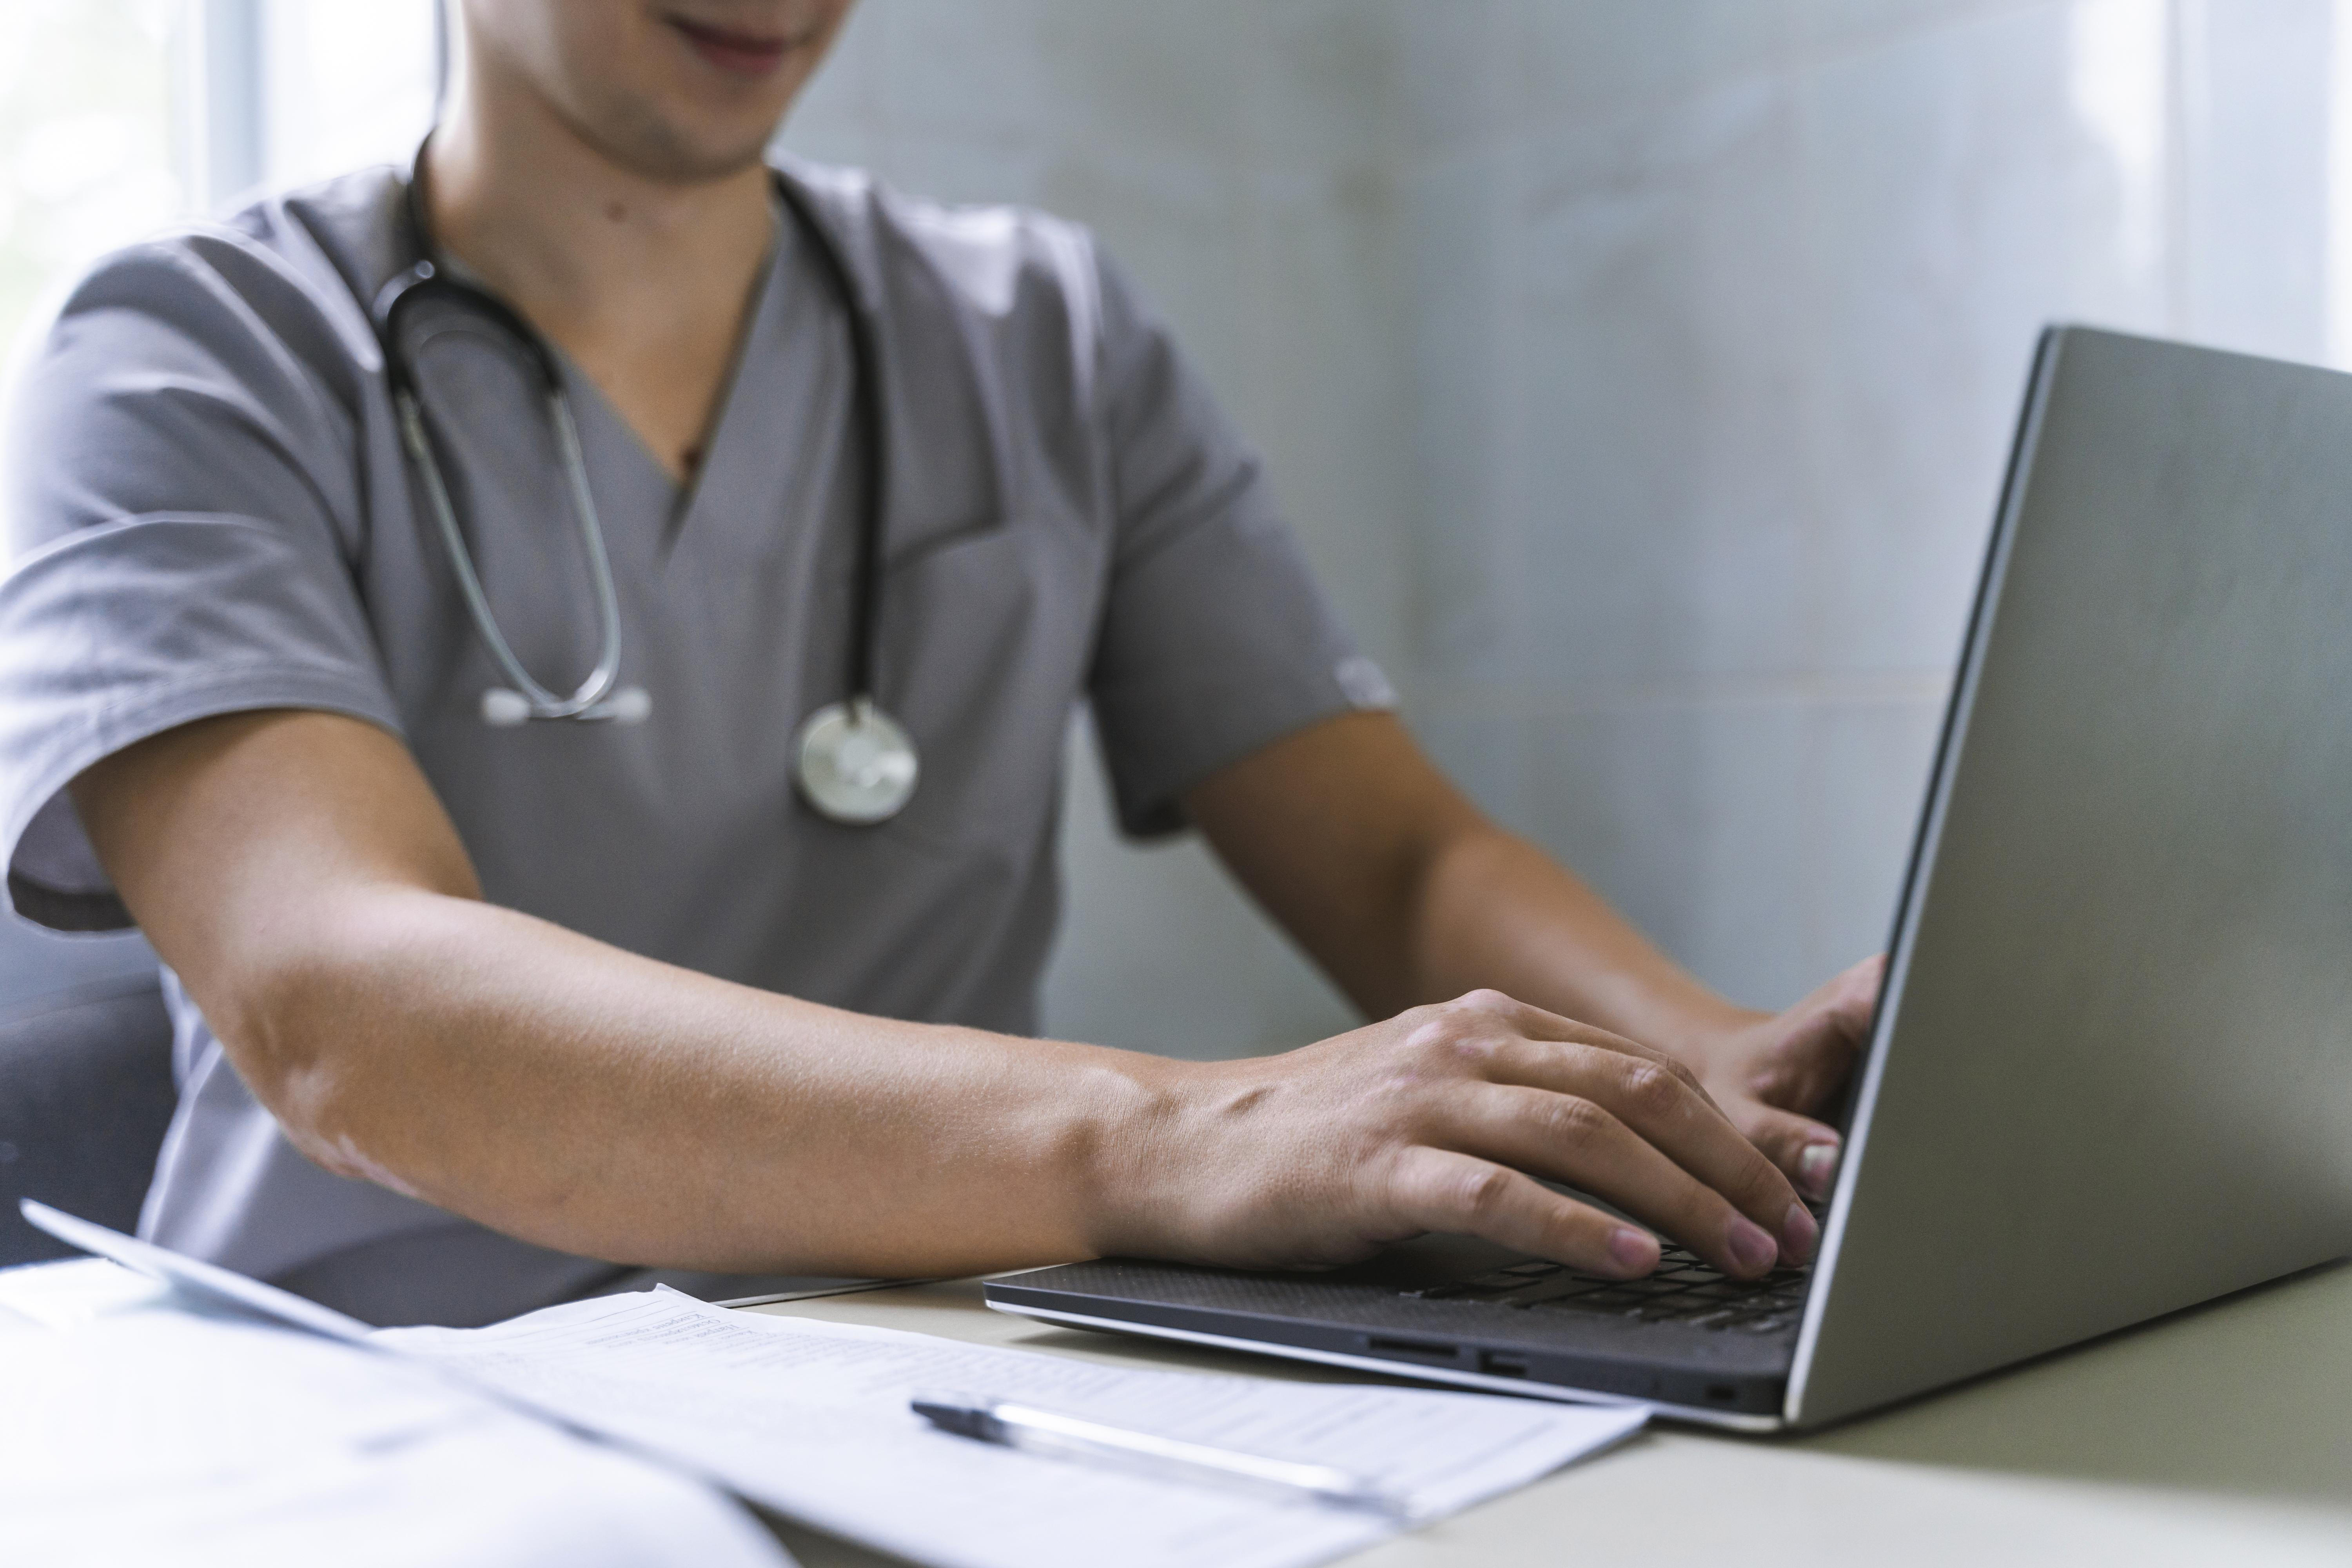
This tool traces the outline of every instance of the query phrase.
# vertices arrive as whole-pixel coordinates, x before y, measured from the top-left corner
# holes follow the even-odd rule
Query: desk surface
[[[1364,1568],[1573,1563],[1809,1568],[1843,1563],[2352,1563],[2352,1263],[2326,1268],[1805,1438],[1743,1438],[1659,1425],[1617,1451],[1349,1561]],[[986,1310],[976,1282],[961,1281],[750,1309],[881,1326],[1117,1363],[1326,1381],[1365,1380],[1334,1369],[1055,1328]],[[866,1568],[885,1559],[790,1529],[784,1538],[808,1568]]]

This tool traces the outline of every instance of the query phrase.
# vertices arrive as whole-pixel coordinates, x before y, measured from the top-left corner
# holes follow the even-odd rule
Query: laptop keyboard
[[[1513,1309],[1574,1311],[1759,1334],[1776,1332],[1794,1326],[1800,1317],[1811,1267],[1776,1269],[1757,1280],[1729,1279],[1679,1246],[1666,1245],[1654,1274],[1633,1280],[1612,1280],[1580,1273],[1556,1263],[1530,1259],[1466,1280],[1452,1281],[1404,1294],[1421,1299],[1477,1301]]]

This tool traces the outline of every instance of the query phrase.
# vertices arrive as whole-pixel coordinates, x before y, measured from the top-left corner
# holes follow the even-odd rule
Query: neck
[[[572,129],[537,93],[518,81],[491,84],[469,71],[467,88],[425,150],[426,217],[441,247],[477,273],[596,384],[676,480],[691,476],[774,235],[768,173],[758,162],[716,178],[686,182],[652,177],[616,163]]]
[[[773,230],[767,173],[759,163],[715,179],[688,184],[650,177],[615,163],[571,129],[533,91],[473,89],[461,97],[425,150],[429,221],[441,246],[479,274],[553,338],[599,338],[628,320],[643,321],[648,301],[674,301],[654,314],[674,319],[678,303],[724,300],[730,317],[766,254]]]

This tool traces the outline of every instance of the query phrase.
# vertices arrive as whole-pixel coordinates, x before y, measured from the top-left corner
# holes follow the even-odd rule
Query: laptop
[[[1646,1405],[1663,1415],[1741,1430],[1808,1429],[2352,1254],[2352,376],[2075,326],[2045,331],[2037,353],[1895,923],[1886,981],[1841,1121],[1847,1147],[1813,1266],[1736,1282],[1674,1247],[1650,1280],[1613,1283],[1467,1237],[1428,1237],[1333,1273],[1278,1275],[1111,1258],[1001,1277],[985,1287],[991,1307],[1050,1322],[1238,1349],[1509,1394]]]

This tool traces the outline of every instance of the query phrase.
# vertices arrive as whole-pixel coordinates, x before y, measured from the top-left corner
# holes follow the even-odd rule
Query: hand
[[[1812,1255],[1818,1226],[1789,1183],[1671,1056],[1486,991],[1430,1006],[1278,1057],[1206,1064],[1168,1062],[1152,1122],[1118,1162],[1097,1240],[1104,1252],[1181,1258],[1252,1268],[1332,1267],[1367,1256],[1382,1245],[1432,1231],[1474,1235],[1607,1277],[1633,1278],[1655,1268],[1660,1248],[1651,1234],[1545,1187],[1538,1176],[1577,1187],[1669,1234],[1728,1274],[1747,1279]]]
[[[1754,1015],[1752,1021],[1705,1040],[1681,1053],[1732,1121],[1809,1197],[1826,1198],[1834,1180],[1842,1142],[1838,1132],[1812,1118],[1828,1108],[1865,1043],[1885,973],[1883,954],[1845,970],[1793,1006],[1776,1016]]]

